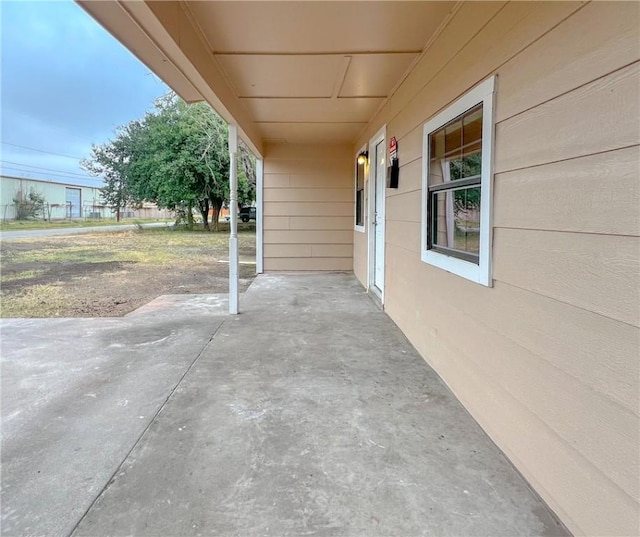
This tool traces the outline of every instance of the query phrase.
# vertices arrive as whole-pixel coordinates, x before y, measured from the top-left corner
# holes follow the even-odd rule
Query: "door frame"
[[[367,289],[375,294],[384,305],[385,271],[386,264],[383,260],[383,280],[382,289],[377,288],[375,284],[375,223],[375,202],[376,176],[375,147],[382,141],[385,153],[385,164],[388,157],[386,147],[386,124],[369,140],[369,173],[368,181],[369,185],[367,218],[368,222],[368,270]],[[381,247],[382,251],[382,259],[385,260],[385,245],[386,231],[385,227],[386,199],[386,187],[382,191],[383,196],[381,222],[383,239]]]

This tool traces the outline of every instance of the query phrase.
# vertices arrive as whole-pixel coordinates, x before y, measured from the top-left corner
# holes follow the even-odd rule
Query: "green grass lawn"
[[[192,231],[170,228],[149,228],[124,231],[111,231],[3,241],[0,263],[0,317],[41,317],[116,316],[123,315],[162,294],[189,293],[226,293],[228,286],[228,232],[222,231],[216,233],[198,229]],[[241,287],[246,288],[255,275],[255,224],[247,223],[240,228],[238,233]]]

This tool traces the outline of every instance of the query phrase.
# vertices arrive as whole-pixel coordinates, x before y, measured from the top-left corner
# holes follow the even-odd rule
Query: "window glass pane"
[[[445,132],[443,128],[429,135],[430,151],[429,185],[434,185],[444,183],[444,170],[441,163],[444,162],[445,146]]]
[[[364,225],[364,181],[365,165],[356,163],[356,194],[355,221],[356,225],[360,226]]]
[[[433,132],[429,136],[430,157],[429,170],[429,186],[432,186],[460,179],[465,179],[477,176],[480,183],[481,167],[482,133],[482,105],[479,105]]]
[[[445,134],[445,155],[457,157],[460,153],[462,145],[462,119],[456,119],[444,126]]]
[[[482,105],[466,113],[463,118],[463,125],[462,144],[465,150],[465,154],[478,152],[481,150],[482,130]]]
[[[441,247],[475,256],[479,255],[480,217],[480,186],[434,192],[431,197],[431,231],[430,235],[432,246]]]
[[[364,174],[365,168],[364,164],[357,164],[356,167],[356,190],[360,190],[364,188]]]
[[[450,169],[450,180],[462,179],[480,176],[481,172],[481,152],[463,156],[457,159],[448,161]]]

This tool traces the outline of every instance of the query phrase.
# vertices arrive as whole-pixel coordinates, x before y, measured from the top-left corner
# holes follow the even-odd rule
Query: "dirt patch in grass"
[[[99,317],[122,316],[163,294],[197,294],[226,293],[228,289],[228,237],[227,233],[192,232],[156,229],[111,233],[99,233],[7,241],[2,242],[0,274],[1,304],[0,313],[1,317]],[[240,291],[246,290],[255,275],[255,233],[251,230],[239,233],[240,264]]]

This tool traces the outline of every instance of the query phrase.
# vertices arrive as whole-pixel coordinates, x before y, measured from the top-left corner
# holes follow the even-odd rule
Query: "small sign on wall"
[[[392,137],[390,141],[389,148],[389,153],[390,159],[394,159],[397,158],[397,141],[395,137]]]
[[[396,138],[392,137],[389,144],[389,165],[387,169],[387,188],[391,188],[398,189],[399,169],[399,161],[397,155],[398,146]]]

